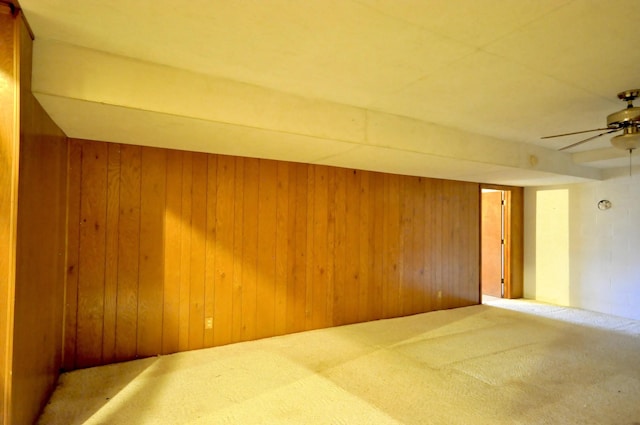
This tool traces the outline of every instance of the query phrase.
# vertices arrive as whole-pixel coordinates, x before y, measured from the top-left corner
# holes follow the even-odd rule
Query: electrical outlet
[[[205,320],[205,329],[212,329],[213,327],[213,318],[211,317],[207,317]]]

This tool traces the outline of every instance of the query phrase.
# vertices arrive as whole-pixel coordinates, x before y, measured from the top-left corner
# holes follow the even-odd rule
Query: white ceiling
[[[540,140],[541,136],[606,126],[606,115],[624,108],[616,93],[640,87],[640,0],[195,0],[188,2],[161,0],[19,0],[35,36],[33,91],[45,108],[69,136],[213,152],[271,158],[481,182],[524,185],[553,184],[602,178],[601,168],[629,166],[627,153],[610,148],[608,135],[566,152],[555,151],[582,136]]]

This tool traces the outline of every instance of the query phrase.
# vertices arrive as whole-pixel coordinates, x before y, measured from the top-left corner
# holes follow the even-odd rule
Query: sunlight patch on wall
[[[569,189],[558,189],[556,190],[542,190],[536,193],[536,285],[535,296],[536,300],[562,305],[569,305],[570,301],[569,250]]]

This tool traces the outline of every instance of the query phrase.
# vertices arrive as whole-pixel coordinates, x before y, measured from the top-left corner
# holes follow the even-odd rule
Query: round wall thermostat
[[[611,208],[612,205],[610,201],[608,200],[600,200],[597,205],[599,210],[606,210],[610,208]]]

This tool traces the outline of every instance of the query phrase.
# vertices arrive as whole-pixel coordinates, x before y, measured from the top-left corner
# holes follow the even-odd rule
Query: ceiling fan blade
[[[622,130],[620,129],[610,129],[610,131],[607,131],[591,137],[587,138],[572,144],[561,148],[558,150],[561,151],[566,150],[597,138],[606,134],[608,134]]]
[[[588,130],[573,132],[555,135],[541,137],[541,139],[546,139],[560,137],[572,135],[585,133],[589,132],[598,131],[609,130],[610,128],[606,127],[608,128],[601,128]],[[618,129],[614,130],[617,131],[617,130]]]

